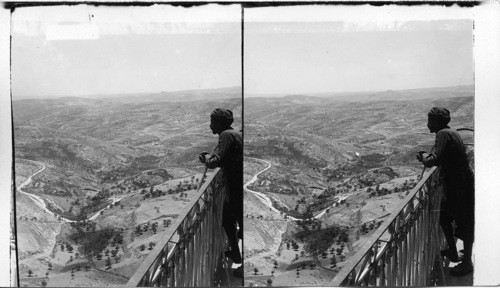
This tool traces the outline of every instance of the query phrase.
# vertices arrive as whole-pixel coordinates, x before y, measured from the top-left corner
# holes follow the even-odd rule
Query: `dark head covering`
[[[221,108],[217,108],[210,114],[211,119],[215,120],[221,123],[225,126],[229,127],[233,122],[234,120],[232,111],[227,109]]]
[[[445,108],[439,107],[432,107],[428,113],[429,118],[436,121],[442,125],[445,126],[449,123],[451,119],[449,110]]]

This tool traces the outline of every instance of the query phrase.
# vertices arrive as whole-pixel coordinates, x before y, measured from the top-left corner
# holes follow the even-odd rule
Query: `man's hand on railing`
[[[205,152],[202,152],[200,153],[198,158],[201,163],[206,164],[207,158],[207,156],[210,157],[209,153],[210,155],[210,153],[203,151]]]
[[[419,151],[416,156],[417,160],[420,162],[422,162],[425,155],[426,154],[428,153],[425,151]]]

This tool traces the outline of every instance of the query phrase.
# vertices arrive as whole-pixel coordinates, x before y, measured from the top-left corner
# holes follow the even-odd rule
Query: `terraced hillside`
[[[245,159],[262,159],[271,165],[251,183],[245,193],[245,230],[254,236],[245,239],[245,272],[247,285],[265,285],[270,278],[274,285],[282,286],[295,285],[326,285],[336,274],[345,262],[404,198],[410,189],[417,183],[422,167],[414,157],[419,150],[429,150],[434,141],[434,135],[427,130],[427,112],[433,106],[445,106],[451,111],[451,128],[474,127],[474,87],[470,86],[449,87],[341,95],[294,95],[279,97],[245,98]],[[258,172],[258,160],[245,160],[245,167],[249,166],[247,180]],[[463,132],[464,142],[473,143],[473,133]]]
[[[17,188],[16,199],[21,285],[41,286],[44,281],[49,286],[112,286],[125,284],[193,195],[200,181],[203,169],[196,157],[202,151],[211,151],[217,143],[217,137],[209,130],[210,112],[217,107],[225,107],[233,111],[236,119],[233,127],[241,130],[241,87],[220,89],[166,92],[150,95],[79,98],[74,97],[40,100],[13,101],[16,181]]]

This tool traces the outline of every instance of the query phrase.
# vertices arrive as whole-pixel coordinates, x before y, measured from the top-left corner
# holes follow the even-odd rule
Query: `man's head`
[[[232,111],[227,109],[221,108],[217,108],[211,113],[210,118],[211,118],[210,127],[213,133],[215,134],[219,134],[225,130],[230,127],[234,120]]]
[[[444,128],[447,126],[451,119],[450,116],[450,112],[446,108],[438,107],[432,107],[428,113],[428,122],[427,126],[429,129],[431,133],[435,133]]]

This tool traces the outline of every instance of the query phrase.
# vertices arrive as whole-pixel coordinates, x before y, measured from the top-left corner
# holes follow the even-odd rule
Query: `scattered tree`
[[[347,242],[349,241],[349,237],[346,231],[344,230],[340,233],[339,238],[339,240],[343,242]]]
[[[259,271],[257,268],[254,268],[254,275],[257,275]]]
[[[366,223],[363,223],[361,226],[361,231],[362,233],[366,233],[367,231],[367,227]]]
[[[334,256],[336,255],[332,255],[332,257],[330,263],[333,269],[333,267],[336,267],[337,261],[336,257]]]
[[[336,249],[337,255],[341,255],[343,251],[343,249],[339,247],[339,248]]]
[[[141,226],[139,225],[137,225],[135,229],[135,233],[139,235],[140,235],[142,231],[141,230]]]

